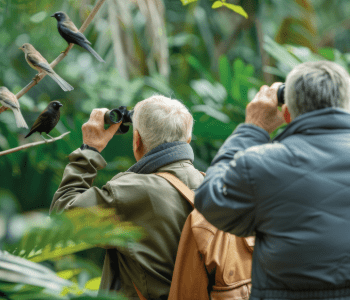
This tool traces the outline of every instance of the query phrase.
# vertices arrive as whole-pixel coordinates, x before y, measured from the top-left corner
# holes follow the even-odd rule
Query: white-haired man
[[[203,184],[196,191],[195,206],[211,224],[222,230],[241,236],[256,235],[254,254],[253,255],[251,300],[290,299],[350,299],[350,140],[350,121],[349,104],[350,98],[349,75],[344,68],[332,62],[321,61],[301,64],[297,66],[288,74],[285,89],[285,103],[280,111],[277,105],[277,89],[281,83],[275,83],[270,87],[264,86],[246,108],[246,124],[240,125],[226,141],[214,159]],[[289,123],[285,130],[271,142],[269,134],[285,121]]]
[[[104,115],[107,109],[96,109],[91,112],[90,120],[82,126],[84,145],[69,156],[70,161],[65,170],[61,184],[54,196],[50,211],[59,212],[70,208],[100,205],[114,208],[122,221],[130,221],[142,227],[147,231],[147,235],[138,243],[130,243],[127,247],[107,250],[100,289],[121,291],[130,299],[139,299],[135,287],[148,299],[167,299],[170,287],[180,235],[187,217],[192,210],[191,206],[172,185],[162,178],[153,173],[166,172],[174,175],[192,189],[198,188],[204,177],[193,165],[194,154],[190,145],[193,122],[193,118],[185,106],[178,101],[161,96],[154,96],[138,103],[134,108],[133,123],[133,151],[137,162],[128,171],[118,174],[105,184],[102,189],[91,186],[98,170],[105,168],[106,162],[100,154],[121,124],[114,124],[104,131]]]

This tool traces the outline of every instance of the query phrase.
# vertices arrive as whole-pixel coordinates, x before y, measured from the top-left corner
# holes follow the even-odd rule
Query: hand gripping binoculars
[[[119,108],[113,109],[106,112],[104,116],[104,120],[105,124],[116,124],[122,122],[122,123],[119,128],[115,135],[119,135],[127,133],[129,129],[132,124],[132,118],[134,111],[135,110],[132,110],[128,111],[126,107],[127,106],[120,106]]]

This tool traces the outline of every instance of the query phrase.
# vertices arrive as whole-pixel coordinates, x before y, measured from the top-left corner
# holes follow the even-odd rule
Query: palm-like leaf
[[[5,251],[0,251],[0,281],[5,281],[10,282],[27,284],[49,289],[53,291],[59,292],[64,288],[62,287],[70,286],[72,283],[57,276],[54,272],[49,269],[45,267],[35,263],[19,257],[12,255]]]
[[[59,299],[98,299],[103,300],[111,299],[126,300],[123,296],[119,295],[96,297],[96,293],[91,291],[98,289],[99,278],[95,278],[87,283],[84,289],[80,289],[77,284],[58,276],[50,269],[41,265],[16,256],[12,255],[5,251],[0,251],[0,299],[23,300],[44,299],[48,300]]]
[[[95,207],[86,209],[75,209],[60,215],[56,215],[39,225],[30,226],[26,234],[17,242],[13,244],[8,244],[4,247],[8,252],[31,260],[37,262],[53,259],[87,249],[95,247],[108,247],[125,246],[128,241],[136,241],[142,237],[143,231],[139,228],[134,227],[132,224],[118,221],[114,210]]]

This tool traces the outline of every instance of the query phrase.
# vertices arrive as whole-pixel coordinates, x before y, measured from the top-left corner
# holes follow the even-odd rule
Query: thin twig
[[[66,135],[70,133],[71,132],[67,132],[58,137],[44,141],[35,142],[26,144],[18,147],[7,150],[0,152],[0,156],[6,155],[11,153],[19,151],[27,148],[32,147],[43,144],[51,143],[61,139]]]
[[[84,32],[95,16],[102,5],[105,1],[106,0],[99,0],[79,30],[82,34]],[[42,80],[42,79],[47,75],[43,73],[39,73],[37,78],[35,79],[37,80],[32,80],[29,84],[16,94],[17,99],[18,99],[28,92],[28,91]],[[68,53],[70,50],[74,45],[75,44],[70,44],[68,48],[55,59],[50,65],[53,69],[59,62],[61,62]],[[3,106],[1,107],[0,108],[0,114],[3,112],[9,108],[7,108]]]

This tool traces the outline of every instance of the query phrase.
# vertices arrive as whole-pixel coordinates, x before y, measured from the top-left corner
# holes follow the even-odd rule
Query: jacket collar
[[[342,129],[348,129],[350,132],[350,113],[344,109],[338,108],[324,108],[300,115],[288,125],[282,133],[276,136],[273,140],[276,141],[280,141],[291,135],[300,133],[309,135],[316,134],[324,133],[329,130]]]

